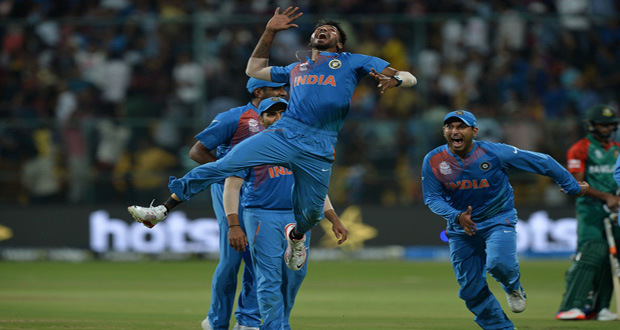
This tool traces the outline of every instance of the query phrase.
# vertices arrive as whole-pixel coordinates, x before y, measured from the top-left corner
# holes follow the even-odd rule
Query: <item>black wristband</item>
[[[235,224],[233,225],[229,225],[228,229],[229,227],[229,229],[233,227],[238,227],[236,226],[240,227],[240,225],[239,224]]]
[[[397,81],[397,85],[394,87],[398,87],[401,86],[402,82],[402,79],[399,77],[395,75],[390,77],[393,78]]]

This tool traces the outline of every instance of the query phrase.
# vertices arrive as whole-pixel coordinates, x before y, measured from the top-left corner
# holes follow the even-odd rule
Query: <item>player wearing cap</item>
[[[263,322],[261,329],[266,330],[290,329],[289,317],[292,310],[296,295],[307,272],[307,263],[298,271],[293,271],[287,268],[282,257],[287,245],[284,239],[284,227],[294,221],[291,193],[293,182],[293,173],[284,167],[272,165],[260,165],[226,179],[224,191],[224,206],[228,220],[230,245],[239,251],[245,251],[248,244],[255,270],[259,305]],[[266,129],[279,119],[287,104],[286,100],[279,98],[269,98],[262,101],[259,106],[259,121]],[[340,244],[346,240],[347,232],[340,222],[327,198],[324,209],[326,217],[333,224],[332,229],[335,233],[342,233]],[[248,236],[240,228],[240,220],[237,213],[241,188],[242,192],[243,219]],[[310,236],[308,236],[304,246],[308,249]]]
[[[604,227],[604,218],[608,216],[606,209],[617,209],[620,202],[620,197],[616,195],[618,186],[613,179],[613,168],[620,152],[620,143],[614,141],[610,138],[618,125],[618,119],[613,109],[605,104],[589,108],[586,112],[584,121],[588,131],[587,136],[572,145],[567,154],[568,170],[579,181],[587,181],[591,187],[584,196],[577,198],[576,209],[578,223],[577,232],[577,257],[566,274],[566,291],[561,302],[560,311],[555,315],[558,320],[583,320],[593,318],[603,321],[614,320],[618,317],[609,310],[613,289],[608,252],[609,248]],[[614,224],[615,239],[620,241],[620,229]]]
[[[448,143],[431,151],[424,158],[422,172],[422,182],[424,202],[434,212],[447,220],[446,234],[448,238],[452,265],[460,287],[459,297],[465,301],[467,307],[475,316],[475,320],[482,329],[515,329],[513,325],[488,287],[486,280],[486,271],[500,283],[506,293],[510,309],[516,313],[524,311],[526,306],[526,297],[520,281],[520,272],[517,257],[516,234],[517,213],[514,207],[514,196],[507,172],[510,167],[550,177],[568,194],[580,194],[587,190],[587,182],[579,183],[558,163],[548,155],[519,149],[509,145],[474,140],[478,131],[476,118],[471,112],[457,109],[444,117],[443,135]]]
[[[230,176],[240,170],[266,164],[285,166],[294,172],[293,204],[296,223],[287,227],[286,236],[288,244],[285,258],[289,267],[294,270],[300,269],[305,262],[304,234],[324,218],[323,209],[328,190],[338,133],[349,110],[351,99],[356,86],[368,74],[379,82],[378,87],[382,93],[389,88],[414,86],[418,81],[411,73],[391,68],[385,60],[372,56],[343,52],[347,36],[337,22],[320,20],[311,36],[309,56],[300,62],[296,62],[284,67],[268,66],[269,51],[277,32],[298,26],[291,23],[302,15],[297,8],[289,7],[280,14],[280,8],[276,9],[247,64],[246,72],[249,76],[275,82],[287,82],[291,85],[289,106],[283,117],[269,130],[245,140],[219,161],[203,165],[194,169],[181,178],[170,178],[169,187],[175,198],[182,202],[203,190],[214,182]],[[136,221],[156,222],[161,220],[150,207]]]
[[[238,252],[229,245],[227,220],[222,201],[223,197],[224,181],[222,180],[211,185],[212,204],[218,222],[220,255],[219,262],[212,279],[212,294],[210,308],[207,316],[202,323],[203,330],[217,329],[228,329],[234,303],[237,286],[237,275],[241,265],[241,260],[245,261],[241,288],[235,313],[237,323],[232,330],[247,330],[258,329],[260,322],[260,314],[256,294],[253,268],[249,252]],[[191,149],[189,154],[190,158],[200,164],[210,163],[225,156],[232,148],[245,139],[261,131],[257,109],[262,100],[273,97],[286,97],[287,93],[284,88],[285,83],[277,83],[251,78],[247,82],[246,87],[251,97],[251,101],[245,105],[228,110],[217,115],[206,129],[196,135],[197,141]],[[128,211],[136,220],[141,219],[144,225],[151,228],[166,217],[167,213],[181,203],[171,196],[163,205],[147,208],[136,206],[129,207]],[[242,217],[242,210],[239,208],[239,217]],[[212,155],[212,150],[216,150],[216,155]]]

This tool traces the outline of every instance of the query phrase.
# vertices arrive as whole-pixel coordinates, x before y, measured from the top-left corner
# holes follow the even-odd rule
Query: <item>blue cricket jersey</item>
[[[224,157],[230,150],[234,146],[245,139],[259,132],[264,129],[258,120],[259,115],[256,108],[250,101],[248,104],[220,113],[215,117],[209,126],[195,136],[207,149],[212,150],[217,148],[216,153],[217,160]],[[224,180],[218,183],[223,184]]]
[[[373,69],[381,73],[390,63],[379,58],[362,54],[321,52],[317,60],[313,61],[308,57],[306,61],[293,63],[285,67],[271,67],[271,81],[290,84],[290,98],[287,110],[282,115],[294,119],[311,127],[337,132],[342,128],[344,120],[349,111],[350,103],[354,90],[361,79]]]
[[[267,210],[292,210],[292,188],[294,181],[293,172],[287,168],[280,166],[266,165],[254,167],[247,171],[247,175],[244,177],[244,181],[242,193],[242,200],[241,205],[245,208],[259,208]]]
[[[474,141],[474,147],[464,160],[450,151],[447,144],[434,149],[424,157],[422,172],[422,183],[424,202],[435,213],[443,217],[450,222],[454,222],[459,213],[467,210],[468,206],[472,207],[471,219],[475,222],[481,222],[502,212],[514,209],[514,197],[507,173],[508,168],[514,168],[550,177],[569,194],[578,194],[581,189],[578,183],[569,172],[550,156],[545,154],[522,150],[510,145],[478,141]]]

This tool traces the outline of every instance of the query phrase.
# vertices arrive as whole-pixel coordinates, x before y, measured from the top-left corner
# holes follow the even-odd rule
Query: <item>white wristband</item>
[[[417,83],[417,79],[410,72],[404,71],[399,71],[394,75],[399,77],[402,81],[401,87],[409,87],[413,86]]]

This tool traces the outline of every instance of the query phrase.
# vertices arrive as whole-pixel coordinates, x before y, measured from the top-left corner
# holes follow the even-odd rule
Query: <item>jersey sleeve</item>
[[[373,68],[378,72],[382,72],[385,68],[389,66],[389,62],[377,57],[367,55],[359,54],[351,54],[351,63],[353,67],[355,67],[358,74],[364,76],[368,74]]]
[[[281,83],[288,83],[290,79],[290,74],[291,70],[300,62],[296,62],[286,66],[273,66],[271,69],[271,80],[272,82]]]
[[[229,144],[229,143],[238,127],[239,117],[229,111],[218,114],[212,121],[209,126],[195,136],[195,138],[201,142],[207,149],[212,150],[218,146],[224,144]]]
[[[577,142],[568,150],[567,155],[567,161],[568,171],[571,173],[585,173],[585,166],[587,159],[587,146],[583,143]]]
[[[454,223],[457,217],[460,212],[452,207],[445,198],[444,189],[441,183],[436,177],[430,165],[430,154],[427,154],[423,161],[422,172],[422,185],[424,202],[432,212],[440,216],[441,216],[449,222]]]
[[[581,188],[576,180],[566,169],[550,156],[546,154],[519,149],[513,146],[502,144],[495,144],[499,156],[502,163],[505,167],[515,168],[533,173],[550,177],[568,194],[578,194],[581,190]]]

